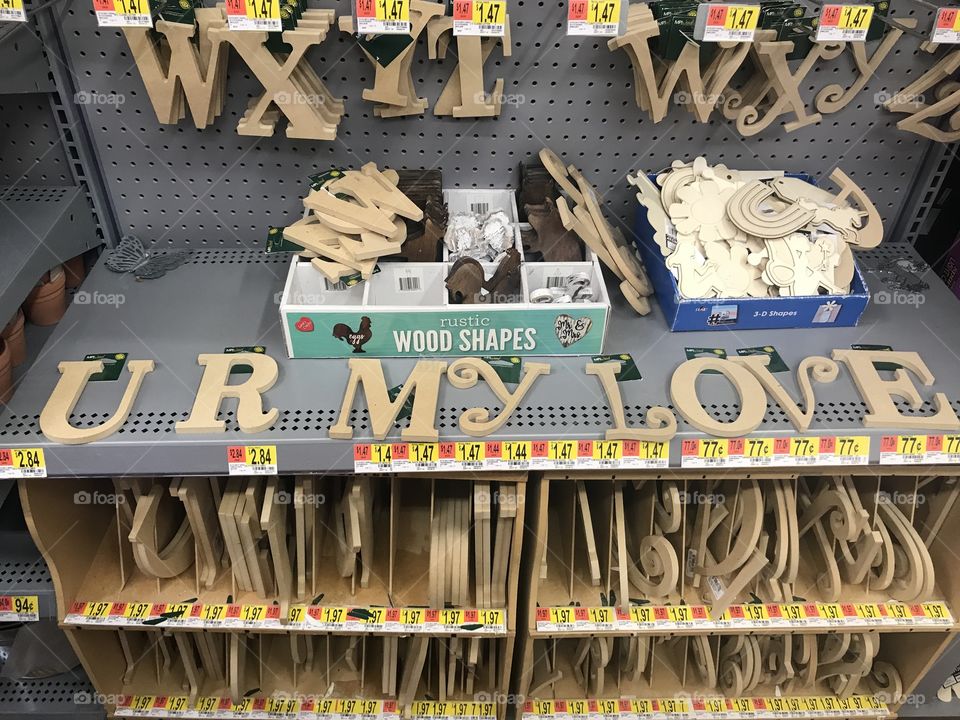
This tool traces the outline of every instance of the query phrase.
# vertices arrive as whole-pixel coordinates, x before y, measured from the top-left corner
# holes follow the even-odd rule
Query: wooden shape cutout
[[[404,440],[424,442],[436,441],[439,436],[436,426],[436,413],[441,376],[447,371],[447,362],[419,360],[408,377],[399,395],[392,403],[388,396],[386,383],[380,361],[375,359],[350,359],[349,361],[350,374],[337,422],[328,429],[328,436],[335,439],[349,439],[353,437],[353,428],[348,423],[358,388],[362,385],[367,402],[371,431],[376,439],[383,439],[390,431],[400,411],[410,395],[416,389],[409,426],[400,432]]]
[[[620,362],[588,363],[585,367],[586,374],[597,377],[604,391],[609,409],[614,421],[614,427],[605,431],[605,440],[638,440],[661,441],[670,440],[676,433],[677,424],[675,415],[667,409],[659,406],[650,408],[645,417],[645,428],[635,429],[627,427],[624,407],[617,379],[618,374],[622,366]]]
[[[764,212],[760,205],[775,194],[773,188],[763,182],[755,181],[746,185],[735,193],[729,200],[726,207],[728,217],[739,229],[751,236],[768,239],[776,239],[784,237],[808,225],[814,219],[814,211],[805,209],[799,205],[792,205],[780,212]]]
[[[572,202],[576,205],[582,204],[583,200],[580,190],[571,182],[568,171],[562,159],[550,148],[544,147],[539,152],[539,158],[546,169],[556,183],[567,195]]]
[[[808,430],[812,420],[816,404],[811,378],[820,383],[832,383],[839,375],[839,366],[833,361],[824,357],[810,356],[803,359],[797,369],[797,383],[800,387],[806,411],[802,411],[779,382],[768,369],[769,356],[763,355],[730,357],[730,361],[747,368],[758,379],[765,390],[780,406],[787,415],[796,429],[802,432]]]
[[[592,585],[599,586],[601,581],[599,558],[596,545],[596,541],[587,491],[583,481],[576,480],[577,505],[584,532],[589,573]]]
[[[241,431],[245,433],[261,432],[273,426],[279,414],[276,408],[264,412],[262,394],[275,385],[279,372],[277,362],[268,355],[258,353],[210,354],[198,355],[198,362],[204,369],[190,417],[185,421],[178,422],[175,427],[177,433],[197,434],[224,432],[226,428],[226,421],[216,419],[225,398],[237,398],[236,421]],[[235,365],[249,365],[252,369],[250,376],[241,383],[230,384],[230,372]]]
[[[289,616],[289,606],[294,591],[291,559],[288,552],[288,515],[286,501],[282,500],[278,477],[271,477],[267,479],[260,520],[260,524],[268,539],[280,605],[280,616],[282,621],[286,621]]]
[[[200,580],[206,588],[210,588],[216,580],[224,547],[223,537],[218,530],[217,508],[210,487],[209,479],[204,477],[186,477],[181,479],[176,495],[184,505],[193,535],[195,539],[199,561]]]
[[[835,200],[841,207],[849,202],[848,198],[853,200],[867,221],[857,230],[855,239],[851,242],[860,248],[873,248],[879,245],[883,238],[883,226],[879,213],[864,191],[849,178],[838,166],[832,171],[830,176],[831,180],[841,188],[841,192],[836,195]]]
[[[766,395],[760,382],[743,366],[718,358],[694,358],[683,363],[676,368],[671,379],[671,397],[674,406],[686,421],[702,432],[719,437],[741,437],[751,434],[761,425],[767,408]],[[712,370],[725,376],[734,388],[739,398],[740,412],[737,418],[730,422],[720,422],[709,415],[703,407],[697,394],[696,383],[698,376],[703,372]]]
[[[523,364],[523,374],[516,390],[511,393],[490,364],[478,358],[460,358],[453,362],[447,371],[447,379],[457,389],[467,389],[475,387],[481,376],[503,405],[501,413],[491,420],[488,409],[480,407],[471,408],[463,412],[459,419],[459,427],[466,434],[476,437],[485,437],[495,432],[503,426],[532,387],[538,377],[549,374],[551,366],[546,363],[527,362]]]
[[[354,223],[364,229],[386,236],[392,235],[395,231],[395,227],[392,216],[383,212],[372,201],[372,195],[366,195],[363,199],[347,200],[338,198],[325,188],[312,191],[304,200],[304,206],[316,212],[322,213]],[[376,187],[372,180],[368,182],[368,186],[371,190]]]
[[[140,570],[149,576],[161,578],[177,577],[193,565],[195,554],[193,536],[188,519],[184,517],[178,528],[172,524],[171,505],[173,501],[160,483],[152,487],[149,493],[138,502],[129,536],[134,558]]]
[[[922,408],[923,401],[910,377],[910,372],[918,377],[923,385],[928,386],[934,384],[934,377],[918,353],[911,352],[835,349],[832,353],[832,359],[841,361],[847,366],[860,393],[870,412],[864,415],[862,422],[865,427],[911,428],[933,430],[960,430],[960,422],[945,393],[936,393],[932,401],[936,411],[934,415],[904,415],[898,410],[892,398],[899,398],[908,402],[913,410]],[[876,362],[894,363],[902,367],[894,372],[894,380],[887,380],[881,377],[875,366]]]
[[[53,442],[72,445],[98,441],[114,433],[124,424],[132,409],[146,375],[155,369],[154,360],[129,360],[126,365],[131,377],[115,413],[107,420],[98,426],[90,428],[78,428],[70,425],[70,418],[90,378],[95,374],[103,371],[103,361],[63,361],[58,366],[61,376],[40,414],[39,423],[43,435]]]
[[[218,507],[218,518],[229,557],[233,576],[236,583],[240,590],[248,592],[252,590],[252,582],[248,571],[235,515],[237,504],[241,497],[243,481],[239,478],[227,478],[225,491]]]
[[[369,207],[373,206],[382,211],[392,212],[415,221],[422,221],[424,212],[396,187],[396,182],[392,182],[372,162],[364,165],[360,171],[348,171],[325,187],[334,195],[345,194],[354,198],[361,206]]]

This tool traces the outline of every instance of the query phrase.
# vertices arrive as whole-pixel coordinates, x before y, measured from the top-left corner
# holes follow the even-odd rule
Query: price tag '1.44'
[[[26,22],[26,16],[23,4],[23,0],[0,0],[0,21]]]
[[[148,0],[92,0],[99,27],[152,27],[153,25],[150,8]]]
[[[950,44],[956,44],[960,43],[960,8],[952,7],[943,7],[938,10],[930,40],[935,43]]]
[[[742,5],[711,3],[701,3],[698,7],[698,11],[695,29],[695,39],[710,42],[730,41],[737,42],[752,42],[759,18],[760,10],[760,5]]]
[[[281,31],[280,0],[226,0],[226,9],[229,29],[243,31]]]
[[[874,9],[872,5],[824,5],[821,12],[816,38],[816,42],[865,41],[872,20]]]
[[[356,0],[357,34],[409,34],[411,30],[410,13],[410,0]]]
[[[496,37],[504,37],[506,24],[506,0],[454,0],[453,7],[454,24],[453,29],[454,35]]]
[[[571,0],[568,9],[568,18],[567,35],[576,36],[617,36],[619,29],[621,5],[620,0]]]
[[[232,446],[227,449],[227,456],[229,475],[276,475],[278,464],[277,446]]]

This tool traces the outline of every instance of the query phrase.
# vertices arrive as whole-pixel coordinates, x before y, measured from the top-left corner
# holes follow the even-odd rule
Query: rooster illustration
[[[341,323],[336,324],[333,329],[333,337],[343,341],[352,346],[354,354],[367,352],[361,347],[371,340],[373,334],[371,330],[371,321],[369,317],[363,316],[360,323],[360,327],[358,331],[354,332],[347,324]]]

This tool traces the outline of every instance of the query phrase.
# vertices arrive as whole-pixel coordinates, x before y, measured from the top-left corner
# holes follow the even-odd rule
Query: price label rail
[[[192,702],[185,696],[164,696],[137,695],[118,698],[115,717],[215,718],[221,720],[239,719],[246,720],[282,718],[292,720],[350,720],[362,718],[370,720],[399,718],[399,710],[395,701],[388,700],[296,698],[246,698],[236,704],[228,697],[201,697]]]
[[[35,595],[0,595],[0,621],[7,622],[39,622],[39,598]]]
[[[689,718],[699,720],[732,720],[752,718],[863,717],[884,717],[890,713],[887,704],[879,697],[867,695],[856,695],[844,698],[832,696],[760,697],[731,698],[721,697],[695,697],[632,699],[580,699],[527,701],[523,707],[522,720],[544,720],[558,718],[618,718],[622,720],[637,718]]]
[[[210,629],[253,629],[259,631],[336,633],[351,634],[425,634],[503,636],[507,634],[506,610],[502,609],[458,609],[392,608],[369,606],[345,606],[293,605],[287,618],[281,618],[279,605],[258,604],[164,603],[138,602],[80,601],[72,603],[62,623],[72,626],[139,627],[146,625],[170,628]]]
[[[955,622],[951,612],[942,601],[912,604],[856,602],[827,603],[813,602],[784,604],[744,604],[731,606],[719,617],[713,617],[709,607],[701,605],[685,605],[665,606],[641,605],[627,608],[566,606],[537,608],[535,632],[539,634],[628,634],[641,632],[653,634],[670,631],[717,632],[767,629],[773,631],[796,630],[819,631],[834,629],[880,628],[941,631],[952,628]]]

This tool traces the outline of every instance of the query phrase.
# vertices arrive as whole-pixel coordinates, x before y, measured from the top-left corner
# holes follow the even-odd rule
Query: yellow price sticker
[[[411,608],[404,608],[400,610],[399,622],[403,624],[408,625],[424,625],[425,613],[423,609]]]
[[[744,443],[743,453],[744,457],[758,459],[769,458],[773,456],[774,448],[774,440],[771,438],[747,438]]]
[[[505,614],[503,610],[495,609],[480,609],[478,612],[478,619],[480,623],[489,626],[496,626],[505,625]]]
[[[705,712],[715,714],[725,712],[726,708],[724,700],[717,698],[704,698],[702,700]]]
[[[22,0],[0,0],[0,10],[16,10],[23,11],[23,4]]]
[[[371,444],[371,458],[374,463],[381,464],[390,464],[392,461],[392,446],[389,444]]]
[[[503,444],[503,457],[510,462],[523,462],[528,461],[531,457],[531,442],[527,441],[505,441]]]
[[[549,441],[548,448],[548,459],[556,461],[571,461],[575,460],[577,456],[576,449],[576,445],[574,441]]]
[[[668,447],[667,443],[661,442],[643,441],[638,444],[638,455],[639,459],[648,460],[659,460],[667,457],[668,451]]]
[[[766,605],[754,603],[742,605],[744,617],[749,620],[758,621],[771,619]]]
[[[886,605],[887,613],[892,617],[896,619],[910,619],[912,615],[909,609],[905,604],[897,603],[888,603]]]
[[[275,465],[277,462],[277,453],[276,446],[248,446],[246,449],[246,464],[253,466],[264,466]]]
[[[0,599],[0,612],[5,613],[10,613],[22,616],[38,616],[38,596],[2,596]]]
[[[149,14],[149,9],[146,0],[114,0],[114,9],[116,13],[123,15],[138,15]]]
[[[817,605],[820,616],[822,618],[834,620],[840,620],[844,617],[841,605],[834,603],[822,603]]]
[[[189,698],[186,696],[176,696],[172,697],[167,697],[166,704],[163,709],[168,712],[182,712],[188,709],[189,705]]]
[[[445,609],[440,612],[440,623],[443,625],[460,625],[464,623],[464,615],[463,610],[457,609]]]
[[[679,698],[666,698],[662,699],[658,699],[659,704],[662,712],[669,714],[686,714],[690,711],[689,704],[685,699]]]
[[[209,713],[217,710],[221,699],[213,697],[202,697],[197,700],[195,707],[195,711],[202,713],[204,712]]]
[[[674,622],[690,622],[694,620],[692,609],[688,606],[668,606],[667,609],[668,618]]]
[[[950,617],[949,611],[943,602],[927,602],[922,605],[923,612],[925,617],[933,619],[945,619]]]
[[[726,11],[723,21],[723,27],[728,30],[747,31],[752,31],[756,29],[759,17],[759,6],[741,5],[725,5]]]
[[[547,715],[554,715],[554,701],[548,700],[533,700],[532,703],[533,714],[542,716]]]
[[[305,606],[293,606],[289,608],[288,621],[291,623],[302,623],[306,617],[307,609]]]
[[[793,603],[795,604],[788,604],[780,605],[779,608],[781,616],[788,620],[797,621],[805,619],[807,615],[804,605]]]
[[[266,712],[274,714],[288,715],[297,713],[299,708],[299,700],[292,698],[268,698],[265,704]],[[246,712],[245,708],[243,711]]]
[[[88,602],[82,614],[86,617],[96,619],[106,617],[110,610],[112,603],[108,602]]]
[[[592,445],[592,456],[594,460],[607,461],[614,461],[622,459],[623,455],[623,445],[621,441],[607,441],[595,441]]]
[[[241,620],[245,622],[257,622],[263,619],[266,614],[266,606],[260,605],[244,605],[241,609],[240,614]]]
[[[410,443],[408,446],[408,456],[410,461],[417,463],[432,463],[437,461],[439,456],[439,445],[435,443]]]
[[[367,611],[366,615],[362,619],[365,624],[374,625],[381,625],[384,623],[386,616],[386,608],[369,607],[364,609]]]
[[[479,25],[500,25],[504,24],[506,15],[506,4],[505,0],[473,0],[472,17],[472,23]]]
[[[709,440],[699,440],[698,457],[706,459],[715,459],[727,457],[728,453],[728,442],[725,440],[719,440],[709,439]]]
[[[227,606],[218,604],[207,604],[202,606],[200,614],[201,618],[205,621],[209,621],[214,622],[223,620],[226,616],[227,612]]]
[[[575,615],[574,608],[568,607],[555,607],[550,609],[550,619],[552,624],[572,624],[575,620]]]
[[[132,620],[141,620],[149,617],[149,613],[152,606],[150,603],[140,602],[131,602],[126,605],[123,614],[124,618]]]
[[[943,435],[942,452],[950,455],[956,455],[960,454],[960,435]],[[960,12],[957,12],[958,18],[960,18]]]
[[[595,701],[598,712],[601,714],[609,716],[615,715],[619,715],[618,701],[613,699],[597,699]]]
[[[237,702],[233,702],[230,711],[233,713],[243,713],[250,712],[253,706],[253,702],[251,698],[244,698]]]
[[[457,442],[455,446],[455,457],[458,462],[465,463],[482,463],[485,458],[485,443],[479,442]]]
[[[653,701],[648,699],[639,699],[631,701],[631,709],[635,714],[644,715],[652,715],[654,712],[654,708]]]
[[[587,12],[587,21],[593,24],[615,24],[619,23],[621,5],[620,0],[589,0]]]
[[[409,10],[410,12],[409,0],[375,0],[376,8],[376,18],[381,21],[402,22],[409,21]]]
[[[321,613],[321,621],[330,624],[342,624],[346,621],[347,612],[345,608],[339,607],[323,607]]]
[[[836,456],[846,458],[863,456],[869,454],[870,438],[866,436],[850,436],[846,437],[836,437]]]
[[[816,440],[812,438],[802,437],[794,437],[790,439],[790,457],[805,458],[812,457],[818,454],[819,450],[818,444]]]
[[[142,712],[153,709],[156,700],[156,696],[143,695],[133,696],[129,706],[131,710]]]
[[[654,622],[654,611],[652,607],[646,606],[633,606],[631,609],[631,620],[638,623],[648,624]]]
[[[597,624],[611,624],[614,620],[614,616],[613,609],[608,607],[592,607],[588,609],[588,614],[591,621]]]
[[[753,708],[750,700],[746,698],[731,698],[729,701],[732,710],[739,713],[747,713],[752,712]]]
[[[577,700],[571,700],[567,701],[567,707],[569,715],[580,716],[584,716],[588,714],[589,710],[589,706],[586,700],[579,699]]]
[[[881,612],[878,604],[874,603],[856,603],[854,607],[858,618],[870,620],[879,620],[881,617]]]
[[[45,454],[42,448],[20,448],[11,450],[12,467],[19,470],[25,470],[32,471],[46,468]]]
[[[866,30],[869,26],[873,18],[874,8],[872,5],[842,5],[840,11],[837,26],[843,30]]]
[[[897,437],[897,454],[902,455],[922,455],[926,453],[927,449],[927,436],[923,435],[908,435]]]

